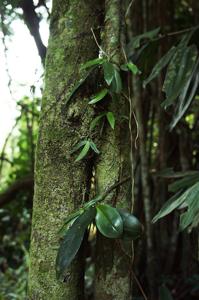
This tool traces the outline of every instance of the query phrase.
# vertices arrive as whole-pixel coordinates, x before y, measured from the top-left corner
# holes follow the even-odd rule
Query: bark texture
[[[98,55],[98,50],[91,32],[91,27],[97,28],[99,24],[100,10],[97,0],[93,7],[93,1],[63,0],[65,1],[54,0],[51,19],[49,46],[47,56],[45,86],[42,109],[40,128],[36,154],[35,181],[35,192],[33,210],[32,230],[30,260],[29,287],[29,299],[42,300],[59,300],[64,299],[72,300],[83,299],[82,293],[83,277],[80,259],[76,261],[69,270],[69,276],[66,282],[58,282],[55,275],[55,259],[59,242],[58,231],[63,223],[63,219],[76,207],[86,200],[89,187],[89,178],[92,167],[87,159],[78,163],[74,163],[75,157],[70,154],[71,150],[76,143],[88,136],[88,131],[93,113],[92,107],[88,105],[88,98],[92,92],[87,85],[79,89],[71,101],[67,102],[69,96],[74,87],[84,76],[84,71],[80,71],[80,64]]]
[[[132,264],[130,252],[131,244],[126,245],[119,240],[104,239],[99,233],[97,238],[96,261],[95,294],[95,300],[122,300],[131,299],[131,272]],[[109,127],[106,128],[101,139],[101,150],[102,154],[97,162],[96,169],[96,179],[98,191],[100,193],[105,190],[115,182],[126,176],[130,176],[129,151],[129,138],[127,126],[119,121],[119,116],[127,113],[128,105],[122,97],[117,97],[117,99],[111,100],[111,104],[107,108],[114,113],[117,123],[116,127],[114,131]],[[121,34],[122,4],[120,0],[105,1],[105,19],[104,42],[105,51],[111,59],[111,61],[117,64],[121,63]],[[118,207],[130,208],[130,202],[127,201],[128,184],[126,184],[110,194],[106,201]]]

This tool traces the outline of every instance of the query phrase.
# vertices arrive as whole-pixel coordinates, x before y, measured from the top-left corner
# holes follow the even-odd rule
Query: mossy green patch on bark
[[[97,239],[96,260],[95,295],[95,300],[130,300],[132,296],[131,285],[131,242],[124,246],[120,240],[111,240],[103,238],[99,233]],[[113,112],[116,119],[116,128],[113,130],[108,126],[101,140],[101,152],[104,153],[100,157],[96,164],[96,179],[98,192],[100,193],[123,178],[130,175],[129,159],[130,149],[129,137],[127,124],[120,123],[120,116],[125,115],[128,110],[128,103],[119,95],[116,99],[112,100],[108,110]],[[121,28],[121,0],[105,0],[105,29],[103,34],[105,50],[111,58],[116,64],[120,64],[121,58],[120,46]],[[130,208],[130,204],[127,200],[128,188],[128,183],[114,191],[105,200],[115,206]]]
[[[36,155],[35,178],[35,190],[33,210],[30,261],[29,284],[29,299],[46,300],[60,300],[64,299],[73,300],[82,299],[83,271],[81,260],[76,260],[68,270],[68,277],[64,282],[60,282],[56,279],[55,268],[55,260],[59,242],[58,231],[62,225],[65,217],[86,198],[87,186],[88,166],[90,162],[86,159],[78,163],[74,163],[75,157],[70,154],[72,148],[83,137],[87,137],[89,133],[89,127],[93,114],[93,110],[88,104],[87,96],[93,92],[84,87],[81,92],[76,94],[72,101],[66,105],[66,100],[75,85],[82,77],[84,71],[80,71],[80,64],[98,55],[98,50],[92,35],[90,28],[99,26],[99,6],[97,1],[94,8],[91,1],[62,1],[54,0],[51,20],[49,45],[46,63],[45,90],[43,98],[40,126]]]

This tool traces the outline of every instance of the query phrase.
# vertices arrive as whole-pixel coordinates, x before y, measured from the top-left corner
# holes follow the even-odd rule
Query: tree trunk
[[[37,144],[35,174],[35,191],[33,209],[32,229],[30,259],[29,288],[29,299],[41,300],[45,299],[58,300],[65,299],[72,300],[83,299],[83,270],[80,259],[75,261],[69,269],[69,275],[66,282],[58,282],[55,275],[55,259],[59,242],[58,231],[62,224],[64,219],[73,209],[77,207],[88,198],[92,168],[91,160],[86,159],[78,163],[74,163],[74,156],[70,154],[72,148],[79,141],[88,137],[90,121],[92,120],[93,110],[88,104],[88,100],[93,90],[87,84],[81,87],[70,102],[66,102],[75,85],[83,78],[85,71],[80,71],[80,64],[98,56],[98,50],[90,28],[99,29],[101,11],[97,0],[93,6],[93,0],[81,1],[54,0],[51,18],[51,32],[47,56],[45,86],[38,143]]]
[[[131,299],[131,282],[132,266],[131,243],[125,244],[119,240],[104,239],[99,233],[97,237],[96,260],[95,295],[95,300],[120,300]],[[128,125],[119,121],[119,116],[128,114],[128,102],[120,96],[117,99],[111,100],[108,110],[113,112],[116,118],[116,127],[114,131],[109,127],[106,128],[101,138],[101,150],[102,154],[99,159],[96,166],[96,179],[98,192],[100,193],[105,190],[115,182],[126,176],[131,174],[129,157],[130,155],[130,144],[128,130]],[[117,65],[121,63],[121,38],[122,2],[119,0],[107,0],[105,3],[105,22],[104,43],[105,51]],[[127,201],[129,189],[127,184],[126,184],[108,196],[107,202],[120,207],[130,208],[131,202]]]

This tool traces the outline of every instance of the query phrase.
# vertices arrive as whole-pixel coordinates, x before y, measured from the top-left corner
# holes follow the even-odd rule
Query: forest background
[[[134,256],[132,282],[134,299],[186,300],[199,299],[198,250],[198,225],[199,213],[198,198],[199,182],[198,159],[199,154],[198,133],[198,116],[199,112],[198,97],[198,45],[199,30],[197,26],[199,18],[199,4],[195,0],[161,1],[144,1],[125,1],[125,21],[132,30],[128,35],[127,51],[129,60],[139,71],[133,70],[133,78],[134,97],[140,101],[133,103],[132,117],[132,130],[129,142],[133,148],[134,162],[134,194],[135,200],[134,213],[144,225],[145,231],[141,238],[134,243]],[[16,101],[18,113],[13,127],[4,140],[0,156],[0,272],[0,299],[26,299],[28,271],[30,262],[29,255],[34,180],[35,152],[39,123],[43,77],[39,73],[37,81],[26,88],[23,96]],[[45,65],[46,49],[39,28],[41,22],[49,23],[51,14],[51,1],[8,1],[2,0],[0,4],[1,22],[1,37],[5,58],[9,59],[7,46],[13,35],[12,25],[17,19],[26,26],[36,45],[35,50],[43,66]],[[85,299],[92,299],[94,282],[94,264],[90,255],[85,274]],[[116,130],[115,124],[124,123],[124,129],[129,123],[129,116],[124,114],[119,121],[116,116],[108,122]],[[172,199],[159,216],[168,215],[154,224],[152,219],[168,200]],[[9,71],[9,66],[6,71],[8,75],[8,87],[12,96],[15,83]],[[21,47],[26,48],[26,40]],[[102,127],[108,124],[103,121]],[[178,54],[174,53],[178,48]]]

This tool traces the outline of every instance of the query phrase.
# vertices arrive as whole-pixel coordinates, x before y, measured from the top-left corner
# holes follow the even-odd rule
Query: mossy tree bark
[[[88,199],[88,195],[92,165],[92,159],[74,163],[74,157],[70,155],[70,151],[77,142],[88,137],[89,127],[93,114],[93,109],[88,104],[88,98],[93,92],[91,87],[86,84],[75,95],[71,101],[67,103],[67,99],[77,82],[83,78],[85,71],[80,71],[80,64],[98,56],[98,49],[92,35],[91,28],[98,29],[100,24],[101,12],[99,5],[100,1],[96,1],[94,6],[92,0],[82,1],[54,0],[52,9],[49,45],[46,66],[45,89],[43,100],[39,136],[36,154],[35,181],[35,191],[33,211],[30,262],[29,285],[29,299],[42,300],[50,299],[55,300],[68,299],[72,300],[83,299],[83,270],[80,259],[73,264],[69,270],[69,277],[66,282],[58,282],[55,275],[55,259],[59,242],[58,231],[63,223],[63,219],[76,207]]]
[[[131,243],[125,243],[118,240],[105,239],[99,233],[97,237],[96,262],[95,295],[95,300],[122,300],[131,299],[132,295],[131,286],[132,280],[131,275],[132,268]],[[130,146],[128,128],[127,122],[121,122],[121,115],[128,115],[128,103],[121,95],[112,100],[107,109],[113,112],[116,118],[116,127],[114,131],[108,125],[101,139],[101,148],[102,154],[96,164],[96,179],[98,192],[100,193],[116,182],[127,176],[131,173],[129,157],[130,155]],[[105,50],[111,61],[118,65],[123,61],[121,45],[123,35],[122,30],[122,1],[118,0],[107,0],[105,3],[105,25],[103,45]],[[122,208],[131,208],[131,190],[128,183],[120,186],[117,190],[110,194],[106,201],[114,206]]]

